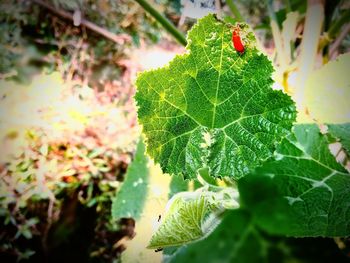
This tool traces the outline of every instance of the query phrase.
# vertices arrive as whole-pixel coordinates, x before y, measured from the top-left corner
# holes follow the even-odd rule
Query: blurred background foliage
[[[134,237],[135,220],[131,218],[113,218],[111,214],[112,201],[122,186],[127,168],[133,158],[140,132],[136,122],[136,112],[132,97],[134,93],[133,81],[138,71],[162,65],[183,49],[137,1],[125,0],[102,0],[98,1],[82,0],[3,0],[0,4],[0,222],[0,262],[36,262],[118,262],[125,247],[121,240]],[[267,1],[250,0],[234,2],[244,20],[251,24],[259,38],[262,45],[275,63],[280,88],[292,93],[288,75],[296,69],[293,63],[300,53],[301,36],[307,8],[307,1]],[[240,20],[235,11],[225,1],[169,0],[147,1],[184,34],[191,28],[197,18],[214,11],[229,21]],[[340,33],[349,17],[347,13],[349,8],[347,1],[326,1],[324,31],[332,34],[322,34],[320,45],[321,63],[349,50],[350,37],[347,33],[334,49],[330,44]],[[293,28],[291,33],[281,32],[290,42],[287,62],[282,66],[275,40],[276,36],[270,25],[275,22],[280,29],[287,28],[284,23],[291,11],[298,14],[289,18],[289,27]],[[156,208],[160,190],[155,187],[151,203],[145,206],[157,221]],[[171,195],[181,190],[187,189],[187,185],[173,180],[171,184]],[[338,240],[339,247],[345,247],[343,240]],[[345,21],[334,27],[345,16]],[[148,239],[139,233],[147,244]],[[132,187],[137,180],[128,184]]]

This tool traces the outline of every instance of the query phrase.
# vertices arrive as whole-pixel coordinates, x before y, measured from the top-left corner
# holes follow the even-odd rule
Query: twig
[[[347,24],[336,39],[330,48],[330,57],[332,58],[334,54],[340,45],[343,40],[347,35],[350,31],[350,24]]]
[[[334,37],[344,24],[349,22],[350,20],[350,9],[348,9],[348,10],[344,12],[340,18],[335,22],[332,25],[329,29],[328,32],[329,37],[332,38]]]
[[[175,38],[178,42],[184,46],[186,46],[187,42],[185,36],[167,19],[162,15],[145,0],[134,0],[137,2],[143,7],[143,9],[155,18],[157,22],[158,22]]]
[[[305,88],[307,79],[313,70],[315,63],[315,59],[317,55],[319,40],[321,32],[324,19],[324,4],[323,0],[308,0],[308,3],[306,17],[304,28],[303,39],[301,45],[301,51],[299,63],[299,73],[297,82],[296,101],[297,107],[300,112],[304,112],[305,108],[304,99]]]
[[[82,22],[80,24],[93,31],[118,44],[123,44],[126,42],[131,41],[131,37],[127,34],[123,34],[117,35],[93,23],[83,18],[82,18],[80,22]],[[39,0],[30,0],[34,3],[39,5],[44,8],[48,9],[48,10],[56,15],[72,21],[74,21],[73,15],[69,12],[62,10],[57,9],[49,4],[43,1]]]
[[[230,10],[235,17],[235,19],[239,22],[244,22],[244,20],[240,12],[239,11],[239,10],[233,1],[234,0],[227,0],[226,3],[228,6]]]
[[[283,41],[281,31],[278,25],[277,18],[274,10],[273,9],[273,0],[269,0],[265,2],[267,2],[267,6],[270,19],[270,24],[272,32],[274,42],[276,50],[278,63],[283,72],[287,69],[287,65],[290,63],[290,57],[286,55],[285,49],[283,46]]]

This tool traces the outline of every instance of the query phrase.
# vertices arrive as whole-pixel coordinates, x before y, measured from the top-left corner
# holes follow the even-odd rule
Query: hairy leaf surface
[[[203,237],[204,233],[202,230],[202,225],[204,218],[208,211],[208,202],[204,197],[200,197],[190,200],[186,200],[178,196],[171,205],[170,209],[159,228],[153,236],[148,247],[153,248],[182,245]]]
[[[212,176],[219,177],[230,176],[239,179],[273,154],[277,142],[288,133],[295,118],[295,109],[293,101],[285,94],[271,89],[273,67],[268,58],[257,50],[255,37],[246,24],[240,24],[240,33],[245,45],[245,51],[242,55],[234,50],[231,40],[233,26],[218,20],[211,14],[199,20],[188,34],[188,53],[177,57],[166,67],[143,73],[137,78],[137,92],[135,96],[138,107],[138,117],[146,136],[147,152],[162,167],[163,171],[172,174],[181,174],[186,178],[195,178],[199,168],[208,167]]]
[[[169,247],[187,244],[207,236],[217,225],[221,220],[221,215],[225,209],[231,209],[239,207],[237,200],[238,192],[236,189],[225,188],[215,192],[202,188],[194,192],[182,192],[177,194],[169,201],[168,208],[162,222],[150,241],[149,248]]]
[[[274,159],[268,161],[254,172],[239,181],[239,188],[242,205],[253,212],[255,221],[261,228],[266,230],[270,233],[301,237],[310,236],[345,236],[350,235],[350,175],[335,159],[329,150],[326,136],[322,135],[316,125],[299,125],[294,127],[294,136],[284,139],[280,146]]]

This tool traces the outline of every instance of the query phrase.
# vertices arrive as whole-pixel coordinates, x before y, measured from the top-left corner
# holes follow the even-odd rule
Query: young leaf
[[[202,238],[209,234],[217,225],[221,221],[220,216],[225,209],[230,209],[238,207],[237,199],[238,193],[235,189],[224,188],[217,192],[212,192],[202,188],[194,192],[182,192],[175,195],[169,202],[167,211],[163,219],[161,224],[153,236],[148,247],[153,248],[177,246],[192,242]]]
[[[218,177],[230,176],[239,179],[273,154],[276,142],[280,141],[290,130],[296,115],[293,101],[285,93],[271,90],[273,68],[268,58],[257,50],[255,37],[246,24],[240,23],[240,34],[245,44],[245,51],[242,55],[233,48],[231,40],[233,26],[220,21],[212,14],[200,19],[188,34],[188,53],[177,57],[166,67],[143,73],[136,79],[137,91],[135,98],[137,102],[139,122],[143,125],[143,131],[146,136],[148,154],[155,159],[166,173],[182,175],[186,178],[196,178],[198,168],[208,167],[211,176]]]
[[[206,199],[202,197],[191,200],[186,200],[178,196],[174,201],[171,206],[169,211],[162,221],[164,221],[154,235],[153,235],[148,248],[155,248],[182,245],[201,238],[204,234],[201,227],[202,222],[208,211],[208,204]]]
[[[133,162],[129,166],[127,172],[125,176],[125,180],[113,201],[112,206],[112,216],[114,219],[127,218],[131,218],[138,219],[143,209],[146,198],[148,186],[149,176],[149,171],[147,166],[148,162],[148,159],[145,154],[145,146],[141,138],[138,144]]]
[[[350,235],[350,175],[335,159],[329,150],[326,136],[322,135],[316,125],[300,125],[293,127],[295,135],[283,140],[274,159],[268,161],[254,172],[239,181],[239,188],[241,204],[251,211],[258,226],[272,234],[280,234],[299,237],[312,236],[327,236],[332,237]]]

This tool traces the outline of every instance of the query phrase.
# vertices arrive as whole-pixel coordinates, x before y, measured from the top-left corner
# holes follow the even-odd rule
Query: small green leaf
[[[350,155],[350,123],[345,123],[341,124],[328,124],[328,132],[334,137],[339,140],[345,150],[347,151],[348,155]]]
[[[211,233],[221,220],[221,214],[226,209],[238,208],[238,204],[237,200],[238,194],[237,190],[230,188],[223,188],[215,192],[209,191],[207,188],[203,187],[194,192],[181,192],[172,197],[168,204],[168,208],[162,222],[150,241],[149,248],[169,247],[183,245],[200,239]]]
[[[187,200],[178,195],[169,208],[169,211],[163,219],[163,223],[159,227],[155,234],[153,235],[148,248],[155,248],[182,245],[198,239],[204,236],[201,226],[208,209],[208,205],[207,200],[203,197]]]
[[[195,178],[199,169],[207,167],[211,176],[218,177],[230,176],[237,179],[243,176],[273,154],[276,145],[289,131],[296,116],[294,103],[289,96],[271,88],[273,82],[271,78],[273,67],[268,58],[257,50],[255,37],[246,24],[240,23],[240,33],[245,45],[245,51],[242,55],[234,49],[231,41],[233,26],[220,21],[213,15],[208,15],[198,21],[188,34],[188,53],[177,57],[166,67],[143,73],[136,80],[137,90],[135,97],[138,107],[138,117],[146,136],[147,152],[160,165],[164,172],[172,174],[179,174],[187,178]]]
[[[125,218],[130,218],[139,219],[144,206],[148,189],[149,175],[148,163],[148,159],[145,154],[145,148],[144,144],[141,138],[138,144],[133,162],[129,166],[127,172],[125,176],[125,180],[113,201],[112,206],[112,216],[114,219]]]
[[[241,205],[252,211],[256,224],[269,233],[300,237],[313,236],[326,236],[330,237],[350,235],[350,175],[335,159],[329,150],[326,136],[322,135],[316,125],[299,125],[294,128],[294,136],[284,139],[277,151],[275,158],[268,161],[254,172],[239,181],[239,189],[241,201]]]

